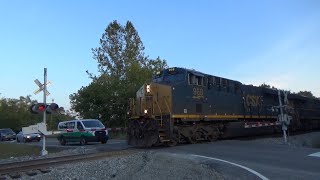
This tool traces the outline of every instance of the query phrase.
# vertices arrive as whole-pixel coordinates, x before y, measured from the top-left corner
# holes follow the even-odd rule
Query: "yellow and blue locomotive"
[[[245,85],[237,81],[232,80],[199,72],[194,70],[174,67],[162,70],[155,75],[150,82],[145,83],[137,92],[135,98],[130,99],[128,131],[128,144],[141,147],[148,147],[160,144],[165,144],[172,147],[178,143],[195,143],[198,141],[214,141],[225,134],[227,127],[233,124],[239,125],[244,129],[249,129],[253,127],[276,127],[279,125],[278,118],[279,113],[277,107],[279,103],[278,90],[265,87],[258,87],[250,85]],[[292,117],[292,122],[290,128],[297,129],[311,129],[320,128],[320,100],[309,98],[295,94],[289,94],[287,98],[290,105],[290,114]]]

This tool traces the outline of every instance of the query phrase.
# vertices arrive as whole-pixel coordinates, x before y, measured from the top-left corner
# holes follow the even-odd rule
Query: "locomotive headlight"
[[[148,85],[146,87],[146,92],[149,93],[151,92],[151,88],[150,87],[152,86]]]
[[[148,110],[146,109],[144,109],[144,113],[147,114],[148,112]]]

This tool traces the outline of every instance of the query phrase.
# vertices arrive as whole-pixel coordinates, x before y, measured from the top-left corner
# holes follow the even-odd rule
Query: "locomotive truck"
[[[195,143],[199,141],[215,141],[223,136],[228,126],[234,124],[240,124],[244,129],[254,127],[276,127],[280,124],[278,120],[279,114],[279,97],[278,90],[274,88],[264,87],[258,87],[251,85],[242,84],[241,82],[207,74],[195,70],[176,67],[165,69],[157,73],[136,92],[136,97],[131,99],[128,113],[129,117],[128,130],[128,144],[141,147],[147,147],[164,144],[168,146],[174,146],[178,143]],[[287,95],[286,100],[287,105],[285,109],[292,119],[289,127],[292,130],[311,130],[320,128],[320,100],[316,98],[311,98],[292,93]]]

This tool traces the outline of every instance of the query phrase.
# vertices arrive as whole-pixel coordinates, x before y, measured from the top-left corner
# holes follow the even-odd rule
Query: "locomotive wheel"
[[[188,142],[191,144],[195,144],[197,141],[195,136],[190,136],[188,137],[187,138]]]
[[[209,135],[208,137],[208,141],[213,142],[217,140],[219,138],[217,136],[213,135]]]
[[[172,147],[173,147],[177,145],[177,141],[173,140],[169,140],[171,141],[164,143],[167,145],[165,146]]]

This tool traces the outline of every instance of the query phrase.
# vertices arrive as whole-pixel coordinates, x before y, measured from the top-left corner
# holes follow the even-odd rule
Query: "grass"
[[[0,145],[0,162],[1,160],[1,159],[5,159],[13,157],[28,156],[39,156],[41,152],[42,148],[43,147],[30,145],[25,144],[15,143],[1,142]],[[109,131],[109,135],[110,139],[125,139],[127,138],[127,134],[128,133],[119,131],[115,132]],[[58,147],[46,147],[46,151],[47,150],[49,154],[61,151],[62,149]],[[51,135],[49,136],[46,137],[56,138],[58,136],[56,135]]]
[[[28,156],[39,156],[42,149],[42,147],[36,146],[27,145],[23,144],[9,143],[0,143],[0,159],[6,159],[11,157]],[[51,147],[47,147],[46,150],[50,153],[54,153],[60,151],[60,149],[59,148]]]

